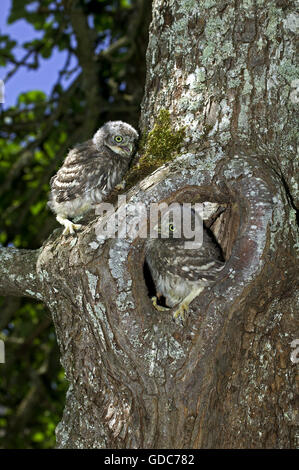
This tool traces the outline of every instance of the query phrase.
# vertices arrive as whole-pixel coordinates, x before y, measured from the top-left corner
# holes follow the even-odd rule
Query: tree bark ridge
[[[37,274],[37,262],[40,250],[30,250],[10,248],[0,248],[0,295],[22,296],[31,297],[36,299],[43,300],[43,295],[40,280]]]

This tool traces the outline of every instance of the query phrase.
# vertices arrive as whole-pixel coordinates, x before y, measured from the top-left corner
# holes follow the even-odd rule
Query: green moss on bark
[[[130,170],[127,177],[127,187],[131,187],[139,181],[167,162],[175,158],[180,152],[185,136],[185,129],[183,128],[176,130],[173,128],[169,111],[161,109],[153,128],[149,133],[145,133],[141,138],[139,145],[138,153],[141,155],[138,162]]]

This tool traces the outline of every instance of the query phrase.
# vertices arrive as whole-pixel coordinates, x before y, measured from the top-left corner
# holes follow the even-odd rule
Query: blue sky
[[[59,51],[55,48],[52,56],[48,59],[40,59],[41,66],[36,70],[29,70],[25,67],[21,67],[16,74],[5,83],[5,98],[4,109],[15,104],[19,93],[37,89],[49,94],[58,76],[58,72],[63,66],[66,59],[66,52]],[[18,60],[26,53],[20,46],[23,42],[34,38],[38,38],[42,36],[42,32],[34,30],[32,26],[24,20],[19,20],[12,24],[7,24],[11,4],[11,0],[0,0],[0,35],[8,34],[19,44],[16,48]],[[0,79],[4,80],[6,73],[13,67],[0,67]]]

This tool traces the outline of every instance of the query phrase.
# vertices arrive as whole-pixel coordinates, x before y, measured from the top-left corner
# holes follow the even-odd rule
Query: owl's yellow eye
[[[174,230],[174,225],[173,224],[169,224],[169,229],[172,233]]]
[[[123,141],[123,137],[119,135],[118,135],[114,137],[114,139],[117,143],[121,143]]]

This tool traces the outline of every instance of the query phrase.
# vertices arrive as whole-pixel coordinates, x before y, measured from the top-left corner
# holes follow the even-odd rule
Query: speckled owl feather
[[[57,214],[57,220],[66,227],[64,233],[73,233],[75,229],[81,227],[72,223],[68,219],[82,215],[86,212],[95,204],[101,202],[122,179],[128,168],[130,161],[135,150],[138,137],[137,131],[130,125],[121,121],[109,121],[97,131],[92,139],[77,145],[70,150],[62,166],[51,180],[51,192],[48,204],[52,211]]]
[[[152,276],[157,292],[157,296],[164,296],[167,307],[173,307],[178,304],[178,308],[174,314],[175,319],[178,317],[183,318],[191,301],[206,287],[215,282],[224,266],[224,262],[221,250],[211,233],[203,226],[202,239],[202,245],[195,249],[187,249],[185,243],[188,239],[183,236],[175,238],[174,234],[175,230],[166,238],[161,237],[161,232],[167,237],[169,219],[165,218],[166,222],[162,220],[159,229],[160,235],[156,238],[149,238],[146,242],[146,260]],[[154,298],[154,305],[159,310],[165,309],[159,307],[156,302],[156,298]],[[183,212],[189,210],[179,206],[178,210]]]

